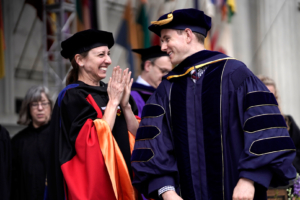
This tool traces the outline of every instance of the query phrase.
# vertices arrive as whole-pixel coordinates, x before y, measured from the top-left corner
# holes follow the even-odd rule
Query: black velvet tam
[[[163,56],[167,56],[169,55],[165,52],[161,51],[161,47],[159,46],[152,46],[152,47],[141,49],[132,49],[132,51],[141,55],[142,57],[141,56],[142,61],[145,61],[152,58],[155,58]]]
[[[181,9],[162,15],[157,21],[151,22],[151,25],[147,28],[151,31],[160,36],[162,28],[163,29],[169,29],[186,30],[184,29],[189,28],[194,32],[196,32],[201,34],[206,37],[208,31],[210,30],[211,26],[211,18],[208,16],[204,14],[204,12],[199,10],[190,8],[191,9]]]
[[[64,58],[68,58],[72,60],[76,54],[80,54],[81,53],[86,52],[94,48],[101,46],[108,46],[108,48],[111,48],[114,44],[114,39],[112,33],[104,31],[91,29],[86,30],[82,31],[76,33],[72,36],[61,43],[61,54]]]

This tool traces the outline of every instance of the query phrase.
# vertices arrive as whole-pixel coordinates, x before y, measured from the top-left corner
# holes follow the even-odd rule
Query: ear
[[[145,61],[144,67],[144,71],[149,72],[152,65],[151,61],[147,60],[148,61]]]
[[[79,67],[83,67],[84,65],[84,61],[83,57],[79,54],[76,54],[74,57],[74,58],[76,62],[79,66]]]
[[[189,44],[193,39],[194,35],[191,29],[187,28],[183,31],[186,33],[186,42]]]

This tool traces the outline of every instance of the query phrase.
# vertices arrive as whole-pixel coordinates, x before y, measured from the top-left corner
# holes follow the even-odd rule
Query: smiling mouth
[[[101,67],[98,69],[105,71],[107,71],[107,68],[105,67]]]

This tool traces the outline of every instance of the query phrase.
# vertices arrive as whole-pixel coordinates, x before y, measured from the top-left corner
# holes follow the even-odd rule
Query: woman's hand
[[[125,69],[123,73],[123,77],[125,80],[125,84],[124,89],[123,96],[121,100],[120,104],[122,108],[123,109],[130,106],[129,101],[130,96],[131,88],[133,81],[133,79],[131,77],[131,72],[127,72],[129,71],[128,67],[127,69]]]
[[[111,102],[114,106],[118,106],[123,96],[125,84],[124,72],[122,76],[122,69],[118,66],[116,67],[114,67],[112,75],[109,80],[108,85],[107,91],[109,98],[110,104]],[[125,73],[125,70],[124,71]]]
[[[135,137],[139,124],[134,115],[131,109],[131,105],[129,104],[129,100],[131,88],[133,80],[134,79],[130,79],[131,73],[130,71],[128,74],[128,69],[124,70],[122,75],[122,71],[119,66],[118,66],[113,69],[113,73],[112,76],[109,81],[107,90],[109,98],[109,101],[102,119],[106,121],[109,125],[112,131],[115,122],[116,114],[118,105],[121,105],[123,114],[125,118],[127,124],[127,128]]]

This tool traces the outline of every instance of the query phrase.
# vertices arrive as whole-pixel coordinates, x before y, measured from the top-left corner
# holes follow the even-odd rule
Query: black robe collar
[[[85,83],[81,81],[76,81],[75,84],[79,84],[78,88],[79,87],[84,88],[90,90],[94,90],[95,92],[106,93],[107,93],[107,84],[103,83],[105,82],[100,81],[100,86],[92,86]]]
[[[39,133],[46,129],[49,125],[50,124],[50,120],[48,123],[41,126],[37,128],[34,127],[31,121],[29,125],[28,124],[28,129]]]

